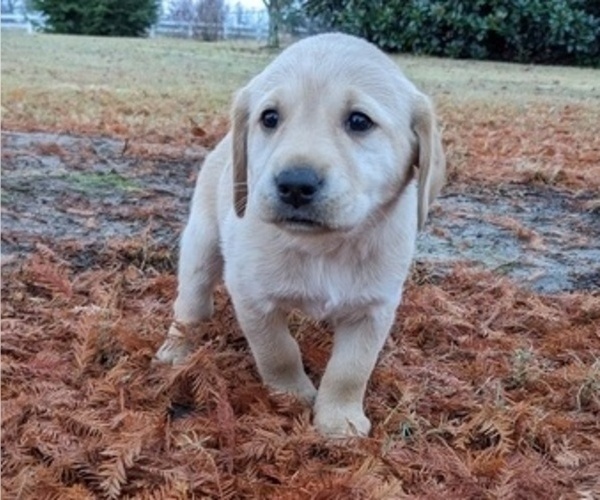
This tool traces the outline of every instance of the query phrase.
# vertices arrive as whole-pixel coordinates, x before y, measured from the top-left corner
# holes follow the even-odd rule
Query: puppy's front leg
[[[386,339],[394,318],[394,308],[380,307],[369,312],[367,316],[356,321],[338,323],[336,330],[332,355],[320,385],[316,401],[314,422],[317,428],[322,434],[333,437],[341,437],[355,435],[368,435],[371,425],[363,410],[363,400],[367,384],[376,362],[379,353]]]
[[[182,236],[178,272],[178,294],[174,306],[174,320],[169,329],[166,339],[155,355],[157,361],[176,364],[183,362],[189,353],[192,342],[189,337],[190,331],[202,321],[211,317],[213,310],[213,290],[222,273],[223,263],[219,248],[218,230],[214,221],[200,211],[195,212],[193,210]]]
[[[297,342],[291,335],[287,326],[287,316],[283,311],[276,309],[267,313],[263,311],[255,311],[237,302],[234,296],[234,302],[237,318],[247,339],[257,365],[258,370],[265,384],[276,391],[290,393],[295,395],[307,402],[312,403],[316,395],[317,391],[305,372],[303,367],[300,350]]]

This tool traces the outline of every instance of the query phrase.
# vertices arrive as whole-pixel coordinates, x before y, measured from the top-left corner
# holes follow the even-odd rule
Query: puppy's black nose
[[[306,167],[297,167],[285,170],[276,176],[275,182],[280,200],[284,203],[291,205],[295,208],[311,203],[317,194],[322,184],[322,180],[313,169]]]

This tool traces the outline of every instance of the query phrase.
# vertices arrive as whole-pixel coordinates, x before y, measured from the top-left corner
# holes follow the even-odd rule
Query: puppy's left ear
[[[242,89],[236,96],[232,110],[232,142],[233,174],[233,194],[234,208],[237,216],[242,218],[245,212],[248,198],[247,167],[247,148],[249,117],[249,97],[246,89]]]
[[[446,162],[440,135],[432,103],[425,95],[420,94],[415,97],[412,114],[412,127],[417,136],[418,142],[418,163],[417,167],[418,175],[418,229],[422,230],[426,220],[430,205],[436,198],[445,182]]]

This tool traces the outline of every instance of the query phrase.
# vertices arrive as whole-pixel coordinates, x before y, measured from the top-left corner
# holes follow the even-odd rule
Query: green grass
[[[79,172],[68,174],[65,178],[71,185],[74,190],[91,194],[99,192],[130,191],[135,191],[141,189],[136,183],[123,177],[116,173],[96,173],[92,172],[88,173]]]
[[[117,123],[141,133],[189,124],[189,119],[202,122],[208,116],[227,110],[232,93],[268,62],[271,56],[268,52],[260,51],[256,45],[222,44],[210,44],[174,39],[129,39],[42,35],[31,36],[10,32],[2,32],[2,106],[3,118],[9,125],[22,123],[27,126],[78,128],[104,130]]]
[[[446,96],[457,102],[467,100],[486,101],[492,105],[499,102],[518,104],[533,102],[547,103],[552,101],[600,104],[600,71],[595,69],[554,66],[540,66],[482,61],[440,59],[421,57],[397,56],[395,58],[408,74],[426,90],[435,95]]]
[[[78,130],[107,133],[144,135],[154,133],[177,135],[190,126],[190,121],[204,123],[226,113],[233,92],[268,63],[276,55],[251,42],[225,42],[212,44],[189,40],[160,38],[152,39],[103,38],[19,33],[5,30],[2,34],[2,113],[5,127]],[[441,103],[477,102],[485,106],[508,105],[534,101],[551,102],[573,102],[598,106],[600,98],[600,72],[596,70],[558,67],[541,67],[483,62],[446,60],[422,57],[396,56],[398,62],[412,79]]]

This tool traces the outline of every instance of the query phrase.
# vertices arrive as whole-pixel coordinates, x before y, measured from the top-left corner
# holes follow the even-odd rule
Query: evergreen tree
[[[157,21],[158,17],[160,4],[160,0],[33,0],[33,7],[44,13],[47,19],[45,26],[45,32],[87,35],[114,36],[144,36],[149,28]]]

